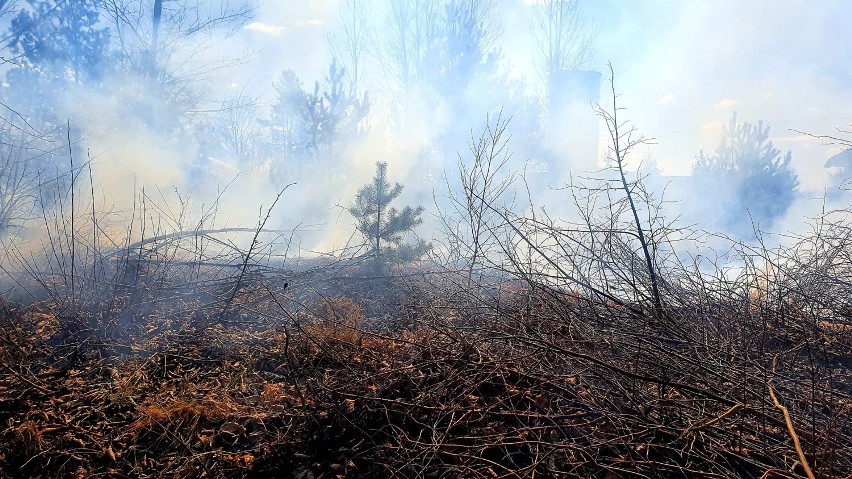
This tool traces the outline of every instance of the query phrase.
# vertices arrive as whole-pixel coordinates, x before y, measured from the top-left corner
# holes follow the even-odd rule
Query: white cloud
[[[665,105],[669,104],[673,102],[675,98],[673,94],[666,94],[660,99],[659,104],[661,105]]]
[[[278,25],[257,21],[249,24],[244,27],[247,30],[257,33],[275,36],[280,36],[286,32],[291,31],[292,28],[284,25]],[[306,28],[320,27],[325,26],[326,22],[320,19],[310,18],[311,19],[297,20],[292,23],[293,28]]]
[[[267,34],[275,36],[279,36],[286,31],[287,31],[287,27],[278,25],[271,25],[266,23],[260,22],[253,22],[245,26],[245,29],[254,32],[263,34]]]

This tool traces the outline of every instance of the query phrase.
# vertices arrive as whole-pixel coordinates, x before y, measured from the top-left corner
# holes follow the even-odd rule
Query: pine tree
[[[738,233],[745,233],[751,229],[752,220],[765,227],[770,226],[784,215],[795,198],[795,192],[799,184],[798,177],[791,166],[791,153],[782,154],[769,139],[769,127],[760,122],[755,125],[747,123],[737,124],[734,113],[714,153],[709,156],[702,151],[693,167],[693,176],[707,186],[706,190],[718,195],[722,191],[731,191],[730,203],[720,208],[726,215],[722,225]]]
[[[12,20],[8,35],[10,51],[15,54],[22,67],[39,75],[55,80],[72,81],[77,84],[99,80],[105,66],[109,44],[109,29],[101,26],[97,3],[91,0],[67,1],[45,0],[27,0],[29,9],[21,9]]]
[[[324,148],[332,148],[338,145],[344,145],[362,133],[362,122],[369,111],[369,101],[366,93],[360,97],[349,93],[345,86],[345,71],[337,62],[336,58],[332,58],[328,75],[325,80],[325,90],[321,91],[319,81],[315,85],[314,92],[308,97],[305,112],[305,118],[312,148],[316,150]]]
[[[422,223],[421,215],[423,211],[422,205],[415,208],[407,206],[400,210],[388,205],[402,193],[403,186],[396,182],[392,187],[387,179],[387,163],[380,162],[376,164],[376,173],[371,183],[365,185],[358,190],[355,200],[347,210],[357,220],[356,227],[370,246],[374,258],[377,272],[381,271],[383,256],[398,257],[403,253],[417,257],[422,256],[429,247],[422,241],[415,245],[404,245],[402,241],[404,234],[412,231]]]
[[[345,70],[337,64],[337,60],[333,58],[330,66],[328,75],[323,83],[316,82],[312,92],[305,91],[300,80],[292,70],[285,70],[274,85],[278,95],[272,109],[273,142],[281,149],[285,160],[296,159],[307,160],[311,155],[315,158],[320,152],[344,146],[365,132],[364,120],[369,111],[369,101],[366,93],[360,96],[349,93],[345,86]]]
[[[308,106],[309,95],[303,88],[301,82],[292,69],[286,69],[280,76],[274,87],[277,93],[277,99],[272,106],[272,141],[285,160],[296,158],[303,154],[307,147],[305,112]]]
[[[19,9],[6,33],[9,50],[15,57],[16,68],[6,70],[5,77],[8,88],[6,96],[18,99],[17,109],[31,121],[35,120],[60,128],[65,124],[66,116],[58,110],[61,95],[70,89],[81,86],[92,87],[102,84],[105,71],[110,67],[109,56],[110,44],[109,29],[100,22],[97,2],[93,0],[65,1],[51,0],[26,0],[26,8]]]

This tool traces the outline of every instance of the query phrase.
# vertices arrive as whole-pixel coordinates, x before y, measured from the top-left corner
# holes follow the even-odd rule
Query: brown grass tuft
[[[23,451],[28,455],[32,455],[38,452],[42,449],[43,441],[42,431],[37,424],[31,421],[24,421],[21,425],[14,429],[14,433],[12,438],[12,442],[15,447]]]

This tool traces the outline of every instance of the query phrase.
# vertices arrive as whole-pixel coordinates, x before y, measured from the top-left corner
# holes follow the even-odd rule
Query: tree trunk
[[[383,206],[382,205],[382,201],[384,193],[382,190],[382,181],[377,179],[376,184],[377,212],[376,242],[375,249],[375,271],[377,276],[381,276],[382,270],[380,244],[382,233],[381,215]]]
[[[152,37],[150,51],[149,69],[148,74],[151,79],[155,78],[157,66],[157,55],[159,39],[159,33],[162,11],[162,0],[154,0],[152,20]]]

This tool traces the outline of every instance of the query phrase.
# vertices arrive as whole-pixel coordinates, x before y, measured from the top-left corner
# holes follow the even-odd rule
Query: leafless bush
[[[44,193],[58,183],[63,183],[62,178],[57,178],[51,161],[56,152],[53,144],[48,135],[43,135],[33,129],[13,111],[8,111],[6,116],[0,119],[0,234],[6,236],[18,234],[27,222],[37,218],[39,203],[45,200]]]
[[[76,341],[83,337],[95,337],[102,340],[133,337],[141,332],[178,327],[196,322],[208,324],[243,315],[232,307],[240,303],[240,311],[267,294],[263,290],[281,288],[283,269],[295,231],[265,230],[265,219],[255,228],[220,228],[215,225],[218,200],[212,206],[199,210],[179,196],[169,200],[158,190],[159,199],[143,189],[134,194],[134,206],[130,212],[103,210],[104,201],[97,196],[90,162],[76,164],[71,157],[70,189],[55,181],[48,196],[52,202],[34,199],[41,212],[41,225],[20,238],[8,238],[3,244],[3,269],[15,284],[14,291],[7,291],[7,298],[17,297],[29,302],[41,302],[62,319],[66,334]]]
[[[501,207],[510,208],[512,198],[506,198],[516,176],[507,170],[511,155],[507,130],[509,120],[504,118],[501,112],[493,122],[487,118],[485,129],[478,138],[472,135],[469,141],[470,159],[458,154],[458,174],[461,188],[455,187],[448,177],[446,196],[449,207],[440,214],[441,228],[445,238],[439,250],[435,251],[438,261],[466,271],[466,289],[480,287],[489,271],[494,271],[496,265],[491,262],[500,256],[499,237],[495,236],[493,226],[498,217],[495,208]]]
[[[482,213],[465,216],[470,231],[480,227],[500,250],[489,252],[488,264],[498,269],[490,278],[508,275],[515,280],[490,287],[498,293],[476,315],[459,312],[435,329],[487,353],[488,362],[534,357],[534,363],[524,363],[524,372],[560,385],[568,377],[584,385],[588,394],[574,400],[605,415],[606,431],[585,432],[586,442],[571,459],[575,463],[591,462],[613,473],[630,471],[658,476],[663,471],[759,477],[787,472],[842,478],[851,465],[847,459],[852,443],[852,423],[846,415],[852,391],[843,373],[849,366],[849,229],[844,221],[849,211],[837,211],[816,219],[811,233],[787,238],[786,246],[771,247],[722,239],[715,243],[728,243],[724,256],[703,247],[701,232],[665,218],[660,200],[644,188],[640,177],[630,180],[624,166],[625,156],[638,141],[619,119],[616,103],[611,111],[601,110],[612,134],[613,168],[562,189],[576,209],[572,218],[559,217],[544,208],[517,213],[475,187],[495,180],[493,176],[462,181],[467,198],[474,198],[489,217],[484,223]],[[445,450],[467,466],[478,464],[477,474],[488,475],[484,451],[498,443],[462,446]],[[533,467],[519,463],[503,472],[526,473],[530,467],[545,474],[558,474],[542,462]],[[441,297],[454,298],[451,288],[466,288],[464,280],[433,286],[449,288]],[[579,442],[556,425],[558,434],[568,434],[568,451]],[[570,386],[558,395],[564,400],[578,391]],[[539,438],[556,455],[556,440]],[[607,445],[631,444],[617,454]],[[443,451],[438,440],[430,450]],[[423,461],[438,461],[432,454]],[[461,243],[455,234],[450,243]]]

